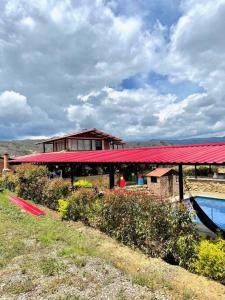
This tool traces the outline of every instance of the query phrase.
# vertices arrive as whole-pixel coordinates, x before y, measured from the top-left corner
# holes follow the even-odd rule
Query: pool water
[[[197,196],[196,195],[195,199],[199,205],[208,216],[210,218],[214,221],[215,224],[224,229],[225,229],[225,200],[221,199],[207,197]],[[201,224],[201,221],[197,218],[199,217],[195,217],[194,221],[199,224]]]

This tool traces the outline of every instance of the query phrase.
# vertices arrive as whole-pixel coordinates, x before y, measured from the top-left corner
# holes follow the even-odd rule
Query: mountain
[[[35,153],[40,152],[42,151],[41,146],[42,145],[37,145],[35,144],[42,140],[32,140],[29,139],[25,140],[20,140],[4,141],[0,141],[0,155],[1,157],[4,153],[8,153],[11,157],[17,156],[20,156]]]

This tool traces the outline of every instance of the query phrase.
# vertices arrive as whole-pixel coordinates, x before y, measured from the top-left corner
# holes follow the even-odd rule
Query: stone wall
[[[164,176],[157,178],[157,183],[152,183],[151,181],[151,177],[147,177],[147,181],[148,189],[155,194],[161,196],[159,197],[165,198],[173,196],[177,196],[179,193],[179,185],[176,179],[176,175],[172,175],[168,176]]]
[[[187,183],[189,187],[190,191],[201,192],[212,192],[221,193],[225,193],[225,181],[218,180],[214,180],[206,179],[208,180],[198,179],[187,179]]]

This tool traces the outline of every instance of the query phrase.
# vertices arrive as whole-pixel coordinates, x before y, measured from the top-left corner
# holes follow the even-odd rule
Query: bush
[[[68,207],[69,203],[68,200],[63,199],[59,199],[58,202],[58,210],[60,215],[62,219],[67,219],[68,217]]]
[[[86,180],[79,180],[74,183],[74,187],[79,188],[89,188],[93,187],[92,183]]]
[[[101,209],[101,201],[98,197],[94,190],[90,189],[81,189],[73,193],[67,200],[68,202],[67,213],[65,214],[65,218],[75,220],[73,221],[81,220],[91,225],[96,226]],[[61,204],[63,204],[62,201]]]
[[[185,266],[194,259],[196,251],[196,246],[198,239],[195,227],[192,222],[188,212],[181,206],[173,206],[167,202],[154,198],[147,193],[139,192],[117,190],[115,191],[106,193],[105,199],[100,217],[100,229],[126,244],[140,248],[146,253],[154,257],[160,257],[170,262]]]
[[[27,165],[22,165],[18,167],[17,168],[18,186],[16,190],[19,196],[24,198],[27,199],[35,201],[42,204],[44,197],[43,197],[45,185],[47,184],[48,180],[48,172],[47,167],[43,166]]]
[[[225,241],[221,239],[218,240],[213,242],[214,241],[209,241],[205,240],[200,243],[198,251],[198,255],[196,260],[194,264],[194,270],[198,273],[202,275],[207,276],[211,278],[219,281],[224,284],[225,284]]]
[[[18,184],[18,177],[12,173],[7,173],[0,178],[1,182],[0,184],[1,188],[7,189],[13,192],[15,192],[16,188]]]
[[[49,208],[56,209],[58,208],[58,200],[61,199],[68,197],[68,194],[69,196],[71,186],[70,181],[65,180],[61,178],[56,178],[46,182],[44,189],[43,195],[43,199],[42,203],[49,207]]]

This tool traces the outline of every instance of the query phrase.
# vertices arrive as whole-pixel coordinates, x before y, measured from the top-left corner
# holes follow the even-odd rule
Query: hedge
[[[135,247],[154,257],[160,257],[171,263],[179,264],[186,267],[193,263],[196,253],[196,246],[198,242],[198,237],[195,226],[193,224],[190,216],[186,209],[181,205],[173,206],[165,202],[155,198],[146,193],[122,190],[108,191],[103,197],[99,197],[93,190],[87,189],[82,189],[75,192],[66,200],[61,199],[59,203],[59,211],[64,218],[76,221],[80,220],[98,228],[125,244]]]

